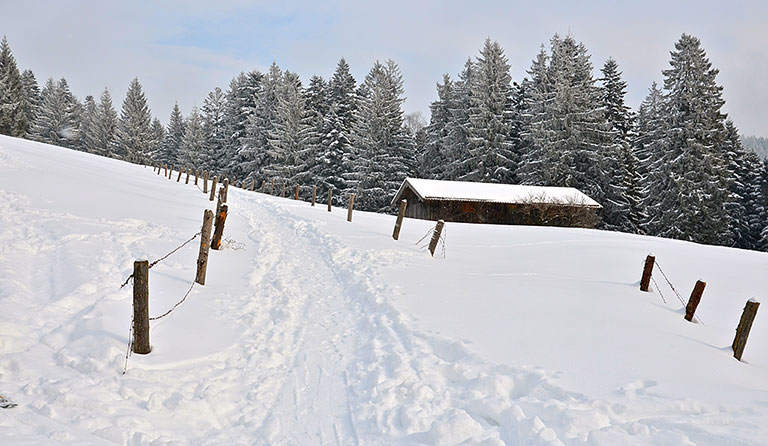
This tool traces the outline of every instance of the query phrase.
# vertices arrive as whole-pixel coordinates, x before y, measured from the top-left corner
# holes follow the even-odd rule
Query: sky
[[[486,38],[500,42],[509,60],[513,80],[521,81],[542,44],[548,47],[553,34],[570,35],[588,47],[596,79],[606,58],[615,58],[628,84],[627,103],[636,110],[654,80],[661,83],[676,41],[686,32],[699,38],[714,68],[721,70],[716,81],[724,87],[725,109],[744,135],[768,136],[768,51],[767,2],[662,0],[593,2],[556,0],[526,1],[402,1],[372,2],[348,0],[286,2],[233,0],[91,1],[0,0],[0,35],[6,35],[20,69],[32,69],[41,85],[48,78],[66,78],[71,88],[81,100],[88,94],[98,97],[105,87],[109,88],[118,111],[131,79],[139,77],[153,114],[165,123],[176,100],[184,113],[202,104],[206,95],[217,86],[226,89],[231,79],[241,71],[264,70],[274,61],[282,68],[298,73],[305,83],[314,74],[329,78],[341,56],[346,59],[357,82],[361,82],[376,60],[394,59],[402,71],[406,93],[405,112],[420,112],[429,120],[429,104],[436,99],[436,84],[446,72],[455,78],[468,57],[476,58]]]

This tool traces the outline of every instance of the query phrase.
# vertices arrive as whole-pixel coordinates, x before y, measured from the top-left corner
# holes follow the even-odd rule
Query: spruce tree
[[[487,39],[475,64],[475,75],[470,86],[470,97],[468,115],[468,157],[461,161],[467,165],[462,170],[468,172],[461,179],[476,181],[510,183],[515,182],[515,172],[517,168],[517,157],[513,135],[513,93],[509,71],[510,67],[502,48],[497,42]]]
[[[226,154],[224,159],[229,160],[226,169],[238,178],[250,179],[250,172],[245,169],[239,154],[245,145],[247,134],[246,128],[250,118],[254,113],[257,106],[256,101],[262,84],[263,74],[255,70],[247,73],[242,72],[232,80],[226,93],[224,118],[226,142],[225,147]]]
[[[28,125],[25,104],[25,96],[24,86],[15,59],[5,36],[0,42],[0,134],[18,137],[23,136],[26,132]]]
[[[246,134],[242,141],[242,145],[238,155],[243,172],[250,178],[258,178],[267,179],[263,170],[269,168],[272,161],[269,156],[269,152],[274,152],[274,148],[270,144],[269,134],[274,131],[274,127],[277,119],[278,92],[282,84],[282,71],[274,61],[267,74],[262,78],[259,91],[256,97],[256,105],[253,113],[248,116],[248,121],[246,125]]]
[[[103,156],[116,157],[118,156],[114,153],[115,147],[116,131],[118,122],[117,113],[114,108],[112,102],[112,98],[106,86],[101,95],[96,110],[96,120],[95,131],[93,139],[93,152]]]
[[[451,152],[452,143],[451,126],[453,119],[452,111],[455,106],[455,97],[454,84],[447,72],[443,77],[443,82],[436,84],[438,99],[430,104],[430,123],[426,128],[425,150],[420,159],[419,176],[424,178],[443,179],[447,176],[446,172],[450,163],[454,162]]]
[[[26,126],[24,130],[25,135],[29,135],[29,133],[36,120],[41,99],[40,96],[40,89],[34,74],[31,70],[27,69],[22,72],[21,77],[24,92],[23,101],[23,106]]]
[[[273,129],[269,133],[269,155],[272,163],[264,171],[267,176],[274,179],[280,183],[295,183],[305,171],[308,159],[306,159],[310,132],[310,126],[301,84],[299,76],[286,70],[282,84],[277,93],[278,104],[276,110],[276,118]]]
[[[202,112],[202,119],[203,131],[205,134],[205,147],[204,152],[201,156],[201,163],[208,168],[227,173],[231,176],[233,174],[229,170],[229,163],[227,149],[227,131],[225,118],[226,100],[223,92],[218,86],[210,92],[204,101]]]
[[[41,93],[41,101],[36,120],[29,133],[33,139],[42,142],[67,147],[72,147],[77,143],[80,114],[80,104],[71,92],[65,79],[55,81],[49,78]]]
[[[715,81],[718,71],[712,67],[697,38],[684,33],[671,53],[670,69],[663,71],[666,99],[661,127],[654,132],[650,142],[655,146],[651,151],[656,158],[652,162],[653,167],[649,174],[649,230],[652,235],[688,240],[702,243],[727,245],[731,243],[728,213],[724,207],[729,195],[727,166],[722,147],[724,143],[725,115],[720,111],[723,105],[722,88]]]
[[[150,131],[151,135],[151,142],[150,146],[149,159],[153,161],[157,161],[163,149],[163,143],[165,139],[165,128],[161,122],[158,118],[153,118]]]
[[[116,133],[116,141],[121,159],[135,163],[143,163],[150,160],[154,135],[151,128],[152,118],[142,87],[136,77],[131,82],[122,106],[121,114]]]
[[[181,153],[176,159],[179,164],[197,169],[210,169],[211,167],[205,164],[208,160],[206,153],[206,138],[203,126],[203,120],[198,108],[194,106],[188,117],[185,121],[185,127]]]
[[[177,102],[173,106],[169,119],[167,129],[159,157],[159,162],[175,165],[179,163],[183,149],[183,145],[185,129],[184,119]],[[192,163],[187,166],[192,166]]]
[[[391,212],[390,202],[404,179],[413,172],[415,161],[411,143],[404,133],[401,106],[404,100],[402,76],[396,63],[389,59],[385,65],[377,61],[366,77],[358,97],[358,109],[355,126],[354,141],[357,156],[353,163],[356,185],[361,209],[379,212]]]
[[[599,79],[602,83],[602,102],[608,123],[618,146],[618,153],[613,161],[614,165],[612,179],[609,179],[609,186],[618,197],[613,206],[613,220],[614,229],[625,232],[637,233],[645,218],[641,185],[642,179],[639,168],[639,161],[631,147],[634,137],[634,116],[624,101],[627,83],[621,78],[621,73],[618,68],[618,64],[613,58],[609,58],[601,70],[603,77]]]
[[[304,162],[305,173],[296,179],[299,183],[306,184],[321,185],[321,195],[326,188],[325,182],[326,168],[326,148],[323,144],[323,138],[328,134],[329,129],[326,125],[326,117],[331,109],[328,84],[321,76],[315,75],[310,78],[309,84],[305,92],[305,104],[307,124],[309,126],[305,150],[301,153],[300,157]]]
[[[472,97],[473,93],[472,85],[477,74],[477,69],[470,57],[465,63],[463,70],[458,74],[458,79],[454,84],[454,100],[449,102],[449,110],[452,115],[447,128],[448,138],[445,145],[447,157],[451,162],[445,168],[442,174],[444,180],[454,180],[465,178],[469,173],[472,166],[462,162],[469,158],[470,111],[473,101]]]
[[[90,95],[87,95],[84,101],[79,128],[79,139],[77,143],[77,149],[83,151],[91,153],[95,153],[97,117],[97,106],[94,98]]]

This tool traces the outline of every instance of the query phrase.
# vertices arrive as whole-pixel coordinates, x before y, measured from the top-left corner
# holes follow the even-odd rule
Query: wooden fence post
[[[194,185],[197,186],[198,184],[198,169],[195,169],[194,174],[194,181],[195,179]]]
[[[300,185],[297,184],[295,189],[294,200],[298,200],[299,198]]]
[[[332,188],[329,187],[328,192],[328,212],[331,212],[332,210]]]
[[[225,204],[223,204],[217,215],[214,227],[214,233],[213,238],[211,244],[211,248],[218,250],[220,249],[224,226],[228,211],[228,206]]]
[[[182,174],[183,169],[181,168],[179,168],[179,171],[177,179],[177,183],[180,182],[180,181]]]
[[[267,180],[263,180],[261,189],[261,193],[265,193],[266,181]]]
[[[254,191],[255,183],[255,179],[253,176],[252,179],[250,187],[250,191],[252,192]]]
[[[134,261],[133,286],[133,352],[139,354],[146,354],[150,353],[151,349],[149,337],[149,316],[148,305],[149,293],[148,289],[149,269],[149,264],[148,260]]]
[[[275,196],[274,195],[274,186],[275,182],[274,178],[271,182],[270,196],[271,195]]]
[[[641,280],[640,286],[640,290],[645,292],[649,291],[649,286],[655,261],[655,255],[649,254],[646,258]]]
[[[165,169],[164,176],[166,176],[167,178],[168,174],[168,167],[167,163],[163,166],[165,166]]]
[[[230,184],[229,180],[226,178],[225,177],[223,184],[223,194],[222,203],[226,203],[227,202],[228,194],[228,188]]]
[[[158,166],[157,169],[157,175],[160,175],[162,168],[162,166]]]
[[[187,167],[186,172],[185,184],[189,184],[190,174],[190,169],[188,168]]]
[[[350,196],[348,206],[348,211],[347,220],[348,222],[352,222],[352,217],[354,206],[355,194],[350,194]]]
[[[692,321],[693,317],[698,306],[700,302],[706,283],[698,279],[689,299],[686,309],[685,319],[688,321]]]
[[[282,198],[285,198],[286,196],[286,181],[284,181],[282,187]]]
[[[207,170],[203,172],[203,193],[206,194],[208,193],[208,172]]]
[[[736,330],[736,334],[732,346],[734,357],[741,362],[742,355],[757,311],[760,304],[756,299],[752,298],[747,302],[742,314],[739,324]]]
[[[213,201],[215,197],[216,188],[218,181],[218,176],[214,176],[212,182],[211,190],[210,194],[209,201]]]
[[[393,233],[394,240],[398,240],[406,210],[407,204],[407,200],[403,199],[400,203],[399,211],[397,217]]]
[[[432,256],[434,256],[434,252],[437,246],[439,239],[444,226],[444,220],[439,220],[436,225],[429,245],[429,250]]]
[[[311,206],[315,206],[316,199],[316,195],[317,187],[315,186],[313,186],[312,195]]]
[[[234,187],[238,187],[236,185],[236,178],[234,175],[233,178],[230,184]]]
[[[207,208],[204,213],[203,223],[201,233],[200,249],[197,261],[197,269],[195,281],[201,285],[205,285],[208,258],[210,245],[213,216],[213,212]]]

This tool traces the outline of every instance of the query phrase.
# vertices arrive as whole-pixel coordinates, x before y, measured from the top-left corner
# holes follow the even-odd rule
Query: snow
[[[403,183],[392,202],[397,203],[407,184],[423,200],[484,201],[502,203],[567,204],[578,204],[590,207],[601,207],[598,203],[577,189],[568,187],[551,187],[486,183],[407,178]]]
[[[195,286],[187,300],[167,317],[151,324],[152,353],[131,356],[123,376],[131,310],[131,286],[119,290],[137,258],[156,260],[198,232],[204,209],[216,206],[194,186],[155,174],[152,169],[0,135],[0,394],[19,406],[0,410],[0,440],[13,445],[66,444],[193,445],[198,444],[525,445],[587,445],[768,445],[768,319],[758,311],[741,363],[733,358],[730,347],[745,301],[768,290],[768,254],[594,230],[448,223],[445,229],[446,255],[432,257],[417,242],[435,223],[406,218],[398,242],[391,238],[394,216],[358,212],[348,223],[345,211],[231,188],[223,251],[211,251],[206,286]],[[194,277],[198,246],[195,240],[150,270],[150,316],[162,314],[182,297]],[[646,253],[656,252],[656,261],[685,300],[700,276],[708,283],[697,312],[703,323],[686,323],[683,306],[656,268],[651,293],[638,291]]]

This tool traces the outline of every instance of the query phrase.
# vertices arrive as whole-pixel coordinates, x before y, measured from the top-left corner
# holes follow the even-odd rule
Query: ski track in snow
[[[473,355],[463,344],[412,330],[403,316],[388,301],[397,290],[378,278],[376,253],[353,250],[336,237],[323,232],[322,224],[298,217],[276,199],[234,190],[230,198],[232,218],[242,219],[247,233],[229,234],[246,245],[249,261],[236,271],[250,288],[250,294],[224,292],[216,297],[214,319],[241,328],[240,338],[221,351],[177,363],[156,364],[133,355],[126,376],[121,375],[130,321],[105,317],[116,306],[130,314],[130,291],[118,290],[115,278],[123,276],[146,246],[184,237],[163,226],[136,220],[94,220],[30,208],[23,195],[0,190],[0,295],[6,313],[30,315],[22,325],[6,318],[0,321],[0,346],[9,359],[0,363],[0,382],[21,406],[0,416],[0,435],[16,445],[41,443],[186,445],[191,444],[368,445],[412,444],[471,445],[646,444],[742,444],[728,434],[734,425],[750,430],[750,426],[727,408],[686,400],[675,401],[653,394],[654,382],[638,381],[619,389],[625,404],[590,399],[554,385],[551,373],[537,368],[494,366]],[[61,233],[57,223],[71,220],[84,227],[83,234]],[[22,354],[56,366],[38,370],[20,361]],[[98,258],[84,258],[83,245],[98,253]],[[169,270],[184,269],[169,260]],[[24,263],[13,262],[22,251]]]

